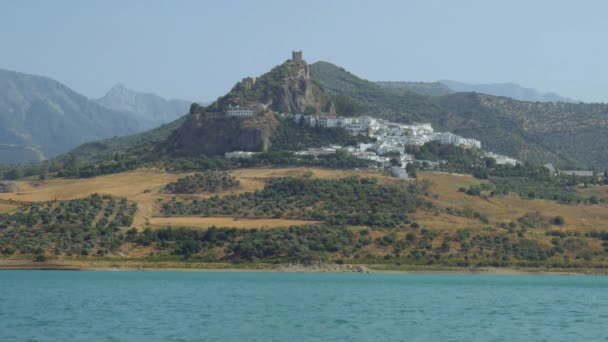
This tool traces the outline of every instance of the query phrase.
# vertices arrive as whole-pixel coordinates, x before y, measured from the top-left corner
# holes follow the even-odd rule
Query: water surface
[[[0,340],[80,341],[103,340],[153,341],[158,340],[191,341],[309,341],[571,341],[608,340],[608,277],[591,276],[419,275],[358,274],[242,273],[186,272],[81,272],[59,271],[0,271]]]

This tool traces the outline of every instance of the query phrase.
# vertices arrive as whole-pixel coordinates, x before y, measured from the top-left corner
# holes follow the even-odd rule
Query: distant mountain
[[[560,95],[553,92],[548,92],[544,93],[532,88],[526,88],[514,83],[477,84],[470,84],[448,80],[441,80],[439,82],[455,92],[474,92],[491,95],[509,97],[520,101],[541,102],[575,102],[574,100],[560,96]]]
[[[133,113],[111,110],[77,93],[61,83],[49,78],[0,69],[0,163],[19,163],[43,160],[65,152],[85,142],[99,139],[136,133],[154,127],[153,122]]]
[[[461,82],[445,80],[434,82],[417,82],[395,81],[379,81],[375,83],[385,88],[394,90],[411,92],[422,95],[433,96],[441,96],[450,94],[456,92],[473,92],[490,95],[508,97],[521,101],[540,102],[575,102],[574,100],[563,97],[558,94],[551,92],[544,93],[532,88],[526,88],[514,83],[478,84],[469,84]]]
[[[378,81],[377,84],[386,88],[397,90],[400,90],[412,92],[422,95],[435,96],[440,96],[449,94],[455,92],[445,84],[438,82],[405,82],[395,81]]]
[[[139,92],[126,88],[124,85],[119,83],[111,88],[104,97],[94,101],[108,108],[119,111],[133,113],[157,125],[171,122],[187,113],[192,101],[181,100],[175,99],[167,100],[155,94]]]

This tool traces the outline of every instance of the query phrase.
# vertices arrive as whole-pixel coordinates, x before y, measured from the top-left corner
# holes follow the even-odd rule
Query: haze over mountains
[[[139,92],[126,88],[124,84],[118,83],[109,90],[102,98],[95,100],[98,103],[108,108],[123,112],[127,112],[141,116],[145,120],[150,120],[154,125],[158,125],[172,121],[187,113],[192,101],[173,99],[167,100],[156,94]]]
[[[430,122],[436,128],[480,140],[488,149],[526,161],[545,162],[574,167],[606,167],[607,121],[608,106],[602,104],[568,103],[568,99],[555,94],[543,93],[513,85],[469,85],[452,81],[430,82],[373,82],[362,79],[335,65],[324,61],[298,67],[294,75],[287,67],[275,68],[260,79],[265,82],[252,84],[240,82],[230,93],[208,108],[220,113],[227,104],[238,98],[270,104],[272,109],[281,112],[301,111],[309,107],[323,113],[333,100],[339,115],[370,115],[398,122]],[[159,143],[189,121],[184,119],[174,121],[189,111],[190,101],[164,99],[158,95],[133,91],[121,84],[115,85],[103,98],[92,100],[49,78],[2,70],[0,76],[0,162],[16,163],[43,160],[66,152],[84,143],[92,142],[77,150],[97,153],[128,150],[135,143]],[[505,95],[530,99],[530,103],[509,98]],[[460,89],[475,89],[474,92],[460,92]],[[484,94],[494,92],[497,96]]]
[[[166,101],[157,95],[138,93],[117,85],[100,100],[91,100],[60,83],[47,77],[31,75],[13,71],[0,69],[0,163],[17,163],[41,161],[65,152],[85,142],[116,136],[122,136],[144,131],[174,120],[188,111],[190,102],[177,100]]]
[[[380,81],[375,83],[388,88],[405,90],[428,96],[441,96],[456,92],[473,92],[490,95],[508,97],[517,100],[535,102],[575,102],[574,100],[562,96],[553,92],[542,92],[536,89],[523,87],[515,83],[472,84],[449,80],[442,80],[435,82]]]

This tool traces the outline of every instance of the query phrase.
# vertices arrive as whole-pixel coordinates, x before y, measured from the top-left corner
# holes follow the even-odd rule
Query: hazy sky
[[[429,81],[448,79],[474,83],[515,82],[544,91],[555,91],[564,96],[587,101],[608,102],[608,46],[606,42],[608,1],[514,1],[468,0],[418,1],[355,1],[351,0],[263,1],[129,1],[125,0],[107,1],[50,1],[0,0],[0,67],[54,78],[89,97],[101,97],[114,83],[121,82],[136,90],[155,92],[166,97],[205,100],[214,99],[228,91],[241,77],[258,75],[289,58],[292,49],[302,49],[308,63],[320,60],[329,61],[369,80],[394,80]]]

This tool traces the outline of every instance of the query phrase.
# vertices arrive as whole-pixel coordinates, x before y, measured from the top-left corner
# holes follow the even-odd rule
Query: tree
[[[74,154],[69,154],[66,161],[64,166],[67,173],[69,175],[77,177],[80,175],[80,162],[78,157]]]
[[[391,158],[390,161],[391,166],[397,166],[401,167],[402,165],[399,159],[395,158]]]
[[[315,107],[311,106],[306,106],[305,111],[304,109],[304,114],[309,115],[315,114],[317,113],[317,109]]]
[[[18,166],[16,166],[8,171],[4,174],[4,178],[10,180],[15,180],[19,179],[23,177],[23,171],[22,167]]]
[[[337,114],[347,116],[354,116],[361,112],[361,105],[354,100],[350,97],[342,95],[338,95],[335,100],[335,105]]]
[[[190,107],[189,113],[192,114],[198,114],[202,113],[203,107],[197,103],[192,103]]]
[[[565,220],[563,216],[557,216],[553,218],[553,224],[558,225],[563,225],[565,224]]]
[[[417,177],[416,173],[417,167],[415,163],[407,163],[406,166],[406,172],[411,176],[409,177],[415,178]]]
[[[44,163],[40,165],[39,178],[40,180],[44,180],[47,179],[49,170],[49,166],[48,163]]]

